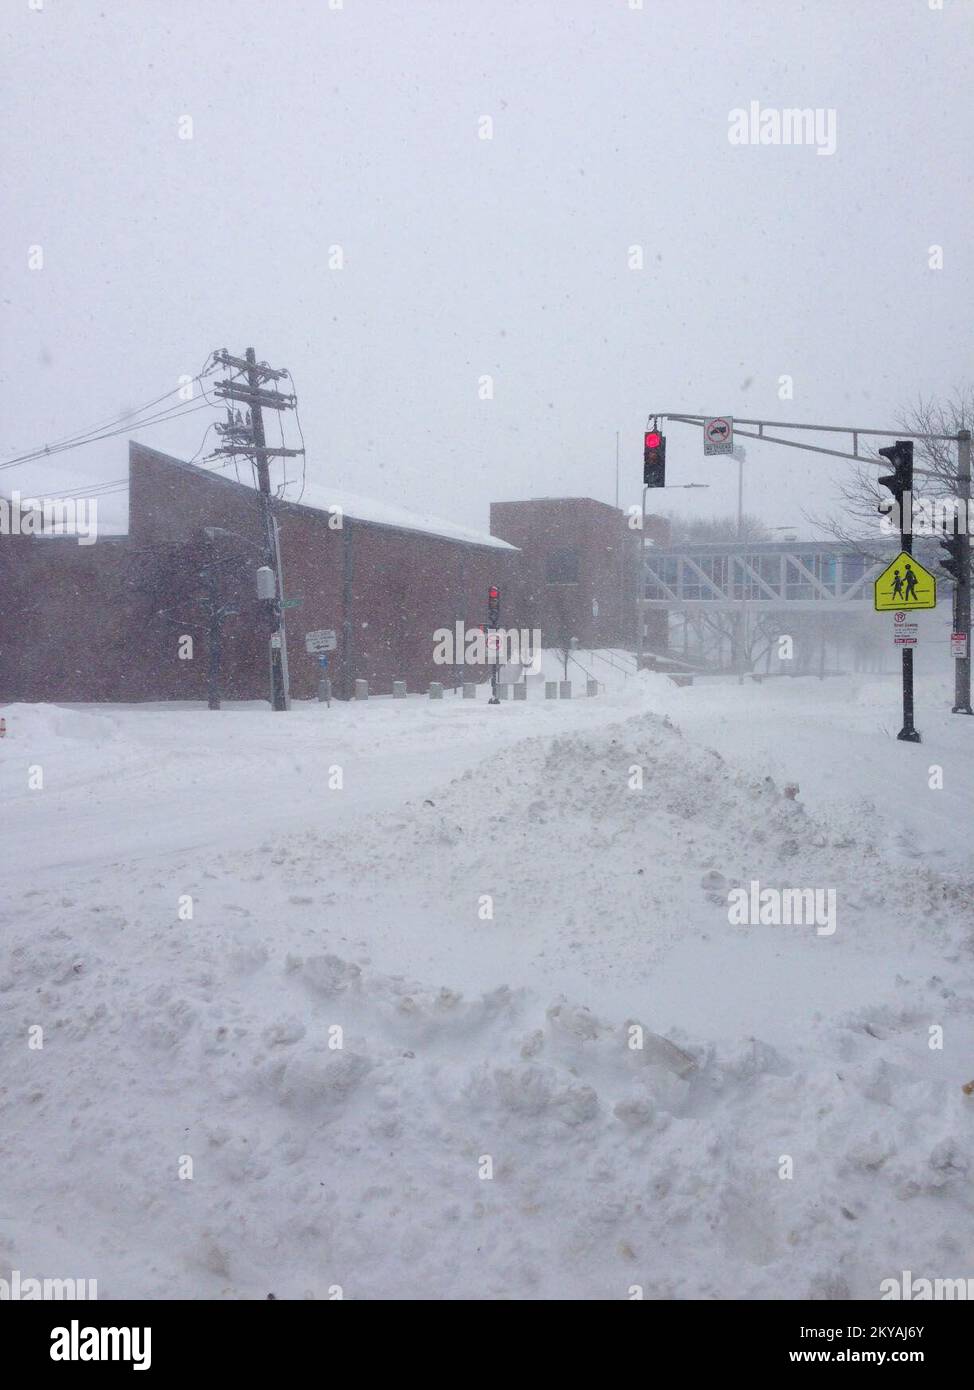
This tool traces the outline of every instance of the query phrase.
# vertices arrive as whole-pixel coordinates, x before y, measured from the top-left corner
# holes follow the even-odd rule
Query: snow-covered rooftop
[[[427,513],[414,512],[384,501],[316,484],[306,484],[300,497],[286,495],[280,500],[290,504],[325,512],[340,506],[344,515],[357,520],[443,537],[456,541],[510,551],[518,548],[495,536],[459,525]]]

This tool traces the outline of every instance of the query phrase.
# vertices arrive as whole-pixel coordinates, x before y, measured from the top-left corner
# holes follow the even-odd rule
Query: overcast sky
[[[486,528],[490,500],[561,494],[615,500],[615,431],[622,435],[622,503],[637,501],[646,412],[668,410],[885,427],[915,398],[972,383],[972,1],[962,0],[726,0],[542,0],[342,0],[161,0],[3,0],[2,458],[9,458],[162,395],[221,346],[291,368],[297,388],[312,480]],[[757,444],[748,449],[746,506],[781,526],[826,503],[839,462]],[[711,483],[710,491],[668,491],[664,507],[695,516],[734,510],[737,468],[728,459],[704,459],[698,431],[668,427],[668,481]],[[729,112],[750,104],[835,111],[835,147],[730,144]],[[0,474],[0,490],[55,491],[126,474],[126,436]],[[191,458],[214,412],[202,411],[137,436],[153,446]],[[778,398],[781,376],[793,377],[793,401]],[[928,267],[932,245],[943,246],[943,269]],[[43,247],[43,268],[29,269],[30,247]],[[345,268],[328,268],[333,246],[341,247]],[[642,247],[643,269],[629,268],[632,246]],[[493,399],[481,399],[483,376],[493,378]]]

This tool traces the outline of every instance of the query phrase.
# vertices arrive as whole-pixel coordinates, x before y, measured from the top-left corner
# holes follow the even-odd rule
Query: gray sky
[[[769,0],[595,0],[343,0],[143,0],[3,0],[3,459],[160,396],[220,346],[291,368],[297,386],[311,479],[486,528],[490,499],[579,494],[614,500],[615,432],[622,431],[623,504],[638,500],[642,430],[651,408],[884,427],[918,394],[945,393],[972,381],[971,145],[974,2],[961,0]],[[828,502],[836,462],[764,445],[750,448],[745,506],[785,525]],[[728,112],[749,105],[835,109],[836,153],[805,146],[732,146]],[[668,428],[668,480],[711,482],[709,492],[668,491],[663,507],[695,516],[734,510],[737,470],[729,460],[704,460],[698,432]],[[0,474],[0,490],[52,491],[125,475],[127,446],[125,436]],[[192,457],[213,414],[204,411],[137,436],[159,448]],[[794,400],[778,399],[782,374],[794,378]],[[932,244],[943,246],[943,270],[927,267]],[[643,247],[644,269],[628,268],[630,246]],[[43,269],[27,268],[32,245],[43,246]],[[328,269],[332,245],[342,246],[344,270]],[[494,377],[494,399],[477,396],[484,374]],[[193,139],[178,138],[182,116],[192,117]],[[481,117],[493,119],[493,139],[479,139]]]

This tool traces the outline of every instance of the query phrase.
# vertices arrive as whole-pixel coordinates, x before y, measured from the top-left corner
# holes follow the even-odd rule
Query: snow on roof
[[[307,484],[300,496],[286,496],[281,499],[284,503],[326,512],[337,506],[350,518],[405,530],[416,531],[461,542],[515,552],[516,547],[496,537],[428,514],[413,512],[387,502],[325,487],[319,484]]]

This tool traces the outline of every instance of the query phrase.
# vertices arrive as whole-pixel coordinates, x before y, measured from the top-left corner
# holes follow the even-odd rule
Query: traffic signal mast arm
[[[891,438],[902,431],[852,427],[843,427],[779,421],[767,421],[734,417],[735,435],[825,455],[848,459],[867,464],[878,464],[882,461],[871,454],[859,452],[859,437]],[[816,444],[805,444],[795,440],[765,433],[767,428],[852,435],[853,452],[825,448]],[[653,418],[693,425],[702,429],[708,419],[712,417],[669,412],[650,412]],[[911,439],[924,441],[959,442],[961,434],[911,434]],[[940,476],[935,470],[918,468],[915,473],[926,476]],[[757,426],[756,430],[741,429],[746,425]]]

